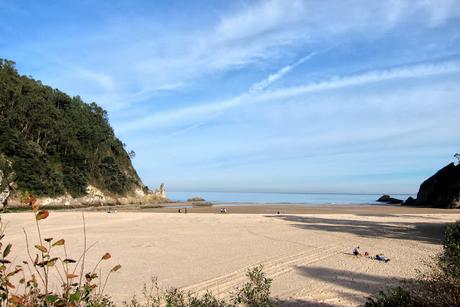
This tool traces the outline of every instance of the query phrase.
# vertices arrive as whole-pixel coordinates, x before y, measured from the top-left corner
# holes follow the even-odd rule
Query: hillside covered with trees
[[[87,186],[91,184],[106,193],[117,195],[125,195],[137,187],[144,187],[131,163],[130,155],[126,152],[124,145],[115,135],[108,121],[107,112],[93,102],[89,104],[82,101],[79,96],[73,97],[29,77],[19,75],[14,62],[0,59],[0,158],[8,160],[13,168],[4,172],[14,172],[14,179],[19,191],[29,191],[38,195],[57,196],[67,192],[75,197],[85,195]]]

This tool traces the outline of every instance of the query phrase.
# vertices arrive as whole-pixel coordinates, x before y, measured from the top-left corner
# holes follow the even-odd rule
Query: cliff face
[[[416,205],[433,207],[438,208],[460,208],[460,164],[458,165],[451,163],[440,170],[421,184],[416,200],[405,201],[407,205]]]
[[[116,196],[135,195],[138,190],[146,190],[131,163],[132,154],[126,151],[123,144],[115,135],[108,121],[107,112],[94,103],[87,104],[78,97],[71,97],[60,91],[44,85],[40,82],[29,77],[19,75],[13,62],[0,59],[0,154],[10,161],[17,186],[17,192],[29,191],[38,196],[49,196],[54,197],[68,194],[74,197],[82,197],[89,194],[88,187],[92,186],[101,191],[106,195]]]

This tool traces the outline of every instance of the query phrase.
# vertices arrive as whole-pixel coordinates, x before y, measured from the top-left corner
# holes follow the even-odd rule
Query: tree
[[[29,191],[39,195],[55,196],[68,192],[74,196],[85,194],[86,188],[90,183],[103,191],[118,194],[125,193],[133,189],[134,185],[143,186],[129,159],[134,157],[134,151],[128,152],[115,134],[109,123],[107,112],[94,102],[87,104],[78,96],[72,97],[37,80],[18,74],[14,62],[0,59],[0,154],[12,162],[12,167],[17,176],[15,181],[20,191]]]
[[[460,164],[460,153],[455,153],[454,155],[454,159],[455,157],[458,161],[456,162]]]

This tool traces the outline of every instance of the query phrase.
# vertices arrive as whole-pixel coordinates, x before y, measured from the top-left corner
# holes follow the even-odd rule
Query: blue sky
[[[460,151],[458,124],[460,113],[460,2],[455,0],[417,1],[284,1],[0,1],[0,57],[16,61],[20,72],[73,95],[79,95],[87,102],[95,101],[109,111],[110,122],[118,136],[137,154],[133,162],[144,183],[153,187],[164,181],[169,190],[232,191],[414,193],[423,180],[451,161],[454,153]]]

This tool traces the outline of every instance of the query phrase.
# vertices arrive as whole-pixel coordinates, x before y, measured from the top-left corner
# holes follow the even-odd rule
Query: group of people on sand
[[[382,261],[386,263],[390,261],[390,258],[386,257],[385,255],[381,253],[376,255],[375,257],[371,256],[368,255],[370,254],[366,251],[363,255],[360,251],[360,247],[358,246],[353,248],[353,255],[356,256],[362,256],[367,257],[374,260],[381,261]]]
[[[187,208],[183,208],[183,211],[180,207],[178,210],[178,213],[180,213],[184,212],[186,215],[187,211]]]

